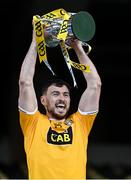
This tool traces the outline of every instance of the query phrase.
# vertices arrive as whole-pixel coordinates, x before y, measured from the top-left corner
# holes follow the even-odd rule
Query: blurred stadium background
[[[130,26],[131,18],[130,10],[131,6],[131,1],[127,0],[101,0],[97,1],[85,0],[70,1],[60,0],[55,1],[47,0],[49,1],[35,0],[21,1],[11,0],[13,1],[2,0],[0,4],[1,26],[0,30],[1,34],[1,77],[1,107],[0,136],[0,179],[18,179],[27,178],[27,170],[23,145],[23,138],[19,124],[19,120],[17,104],[18,98],[18,81],[21,64],[30,44],[32,34],[32,16],[36,14],[42,15],[58,8],[63,8],[70,12],[78,12],[82,10],[87,11],[94,17],[96,24],[96,33],[92,40],[88,43],[92,46],[92,50],[90,56],[97,68],[102,80],[102,92],[100,102],[100,110],[93,127],[90,136],[88,149],[87,178],[94,179],[131,179],[131,132],[130,130],[131,88],[130,84],[131,80],[131,54],[130,56],[131,41],[130,34],[131,30]],[[64,57],[61,54],[59,47],[54,48],[48,48],[47,53],[48,59],[56,69],[56,73],[64,79],[72,83],[69,73],[62,60],[58,61]],[[38,63],[35,77],[36,89],[37,94],[39,98],[39,93],[45,73],[50,77],[50,73],[46,67]],[[76,93],[82,93],[85,87],[84,84],[85,82],[81,73],[74,69],[74,73],[80,86]],[[64,69],[65,73],[63,74],[60,70],[60,66]],[[74,102],[72,110],[74,110],[77,104]]]

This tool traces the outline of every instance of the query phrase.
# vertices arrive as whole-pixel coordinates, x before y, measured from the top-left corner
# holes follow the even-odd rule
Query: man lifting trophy
[[[33,16],[33,27],[32,40],[28,51],[23,61],[21,68],[19,80],[19,97],[18,102],[19,110],[20,124],[24,138],[24,146],[26,155],[28,170],[28,175],[29,179],[55,179],[59,180],[70,179],[80,179],[86,180],[86,167],[88,158],[87,155],[88,142],[90,133],[99,110],[99,102],[101,90],[101,79],[94,64],[85,51],[83,47],[89,41],[93,38],[95,31],[95,24],[91,15],[87,12],[83,11],[76,13],[69,13],[62,9],[58,9],[42,16]],[[39,100],[42,106],[46,110],[43,114],[39,109],[37,97],[37,92],[34,90],[36,85],[33,80],[35,73],[37,54],[38,53],[40,61],[45,63],[49,69],[53,72],[47,60],[46,53],[46,46],[54,48],[59,44],[65,60],[72,76],[75,87],[76,84],[72,69],[72,66],[82,71],[85,81],[86,88],[81,95],[77,90],[76,96],[80,97],[78,103],[76,100],[75,95],[73,100],[77,102],[77,109],[70,113],[72,104],[71,102],[76,88],[72,88],[68,83],[54,76],[49,80],[45,74],[43,81],[43,86]],[[68,49],[73,49],[78,59],[79,63],[71,61],[68,54]],[[88,49],[90,50],[90,45]]]

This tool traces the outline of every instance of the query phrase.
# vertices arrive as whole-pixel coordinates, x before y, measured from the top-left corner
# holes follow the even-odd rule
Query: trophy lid
[[[88,12],[84,11],[81,11],[72,16],[72,30],[77,39],[81,40],[79,41],[83,41],[85,42],[91,40],[93,37],[94,36],[96,27],[95,26],[95,22],[92,16]]]

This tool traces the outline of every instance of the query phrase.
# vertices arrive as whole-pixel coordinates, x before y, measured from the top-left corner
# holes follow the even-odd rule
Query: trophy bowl
[[[85,11],[81,11],[77,13],[70,13],[71,16],[70,17],[68,21],[67,20],[67,25],[65,26],[67,30],[67,35],[65,40],[65,44],[68,46],[70,46],[70,41],[71,43],[72,39],[77,39],[83,42],[85,42],[90,41],[93,37],[95,33],[96,25],[95,27],[95,22],[91,14]],[[61,18],[54,18],[53,20],[49,19],[45,19],[43,18],[42,20],[44,24],[45,20],[48,24],[48,26],[44,28],[44,33],[46,46],[49,47],[54,47],[58,45],[61,39],[57,39],[59,38],[57,36],[60,30],[62,22],[63,24],[63,19]]]

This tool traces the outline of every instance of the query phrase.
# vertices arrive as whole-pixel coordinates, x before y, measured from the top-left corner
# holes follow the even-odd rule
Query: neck
[[[66,120],[64,119],[59,119],[53,118],[49,117],[51,118],[48,117],[49,120],[54,121],[52,120],[62,122]]]
[[[53,116],[47,112],[46,114],[49,120],[64,121],[65,121],[66,118],[64,116],[63,118],[57,117],[59,118],[55,117],[51,117]]]

